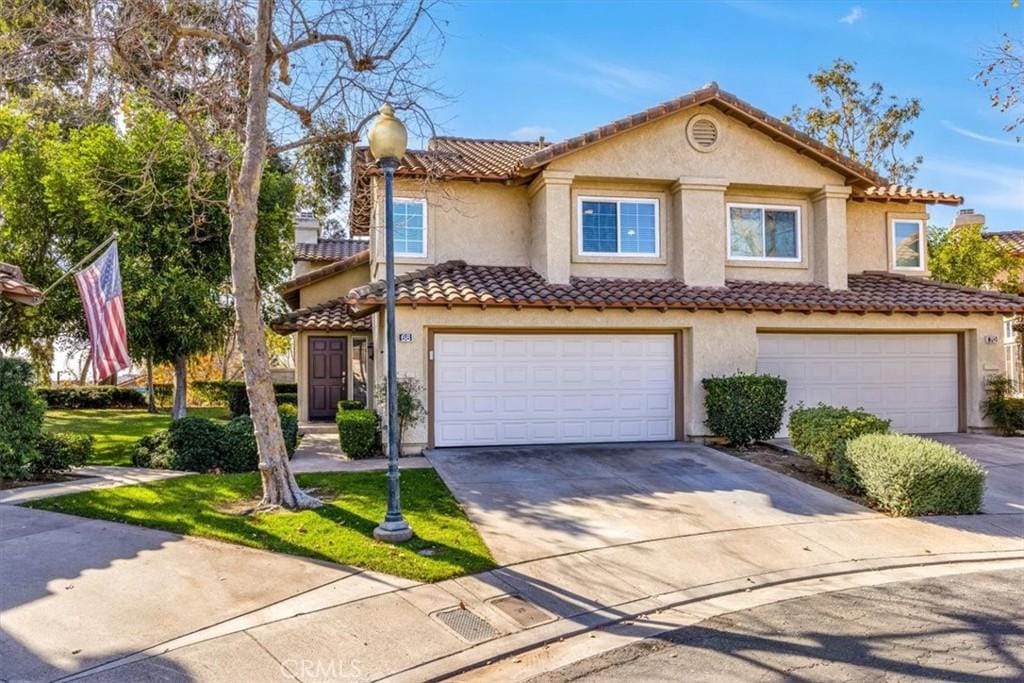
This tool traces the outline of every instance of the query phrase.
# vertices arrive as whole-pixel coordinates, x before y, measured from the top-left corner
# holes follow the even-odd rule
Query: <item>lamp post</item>
[[[399,544],[410,539],[413,532],[401,511],[399,479],[398,450],[399,437],[396,362],[395,291],[393,196],[393,174],[406,150],[407,134],[405,127],[394,115],[394,108],[385,103],[379,110],[380,116],[369,132],[370,152],[378,162],[384,174],[385,187],[386,317],[387,379],[388,483],[387,511],[383,522],[374,529],[374,537],[379,540]]]

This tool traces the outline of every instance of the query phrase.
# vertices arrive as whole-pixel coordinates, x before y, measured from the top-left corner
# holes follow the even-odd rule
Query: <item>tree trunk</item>
[[[229,193],[231,269],[239,348],[258,452],[263,491],[262,507],[281,505],[290,508],[318,507],[322,503],[299,487],[289,466],[274,394],[260,305],[260,293],[255,266],[257,203],[266,155],[269,64],[268,57],[274,4],[272,0],[260,0],[248,78],[247,111],[244,147],[240,166]]]
[[[183,354],[175,355],[174,362],[174,380],[172,414],[172,419],[175,420],[185,417],[187,413],[187,357]]]
[[[87,382],[89,371],[91,367],[92,357],[91,345],[86,354],[77,383],[84,386]]]
[[[155,389],[153,379],[153,369],[152,358],[147,355],[146,362],[146,376],[147,398],[147,410],[151,413],[157,413],[157,410],[155,396]]]

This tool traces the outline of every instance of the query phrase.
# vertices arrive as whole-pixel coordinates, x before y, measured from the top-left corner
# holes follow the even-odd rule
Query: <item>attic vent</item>
[[[687,129],[687,134],[690,144],[699,151],[704,152],[710,152],[716,147],[719,140],[719,129],[714,119],[706,115],[699,115],[692,118],[689,123]]]

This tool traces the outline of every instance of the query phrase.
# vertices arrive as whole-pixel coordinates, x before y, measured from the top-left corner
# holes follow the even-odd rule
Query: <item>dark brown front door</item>
[[[310,397],[309,419],[328,419],[335,417],[338,401],[346,398],[347,388],[347,337],[310,337],[309,342],[308,372]]]

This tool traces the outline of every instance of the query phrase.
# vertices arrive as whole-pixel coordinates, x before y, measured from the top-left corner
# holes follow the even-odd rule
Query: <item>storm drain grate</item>
[[[510,618],[523,628],[529,628],[546,623],[554,619],[554,617],[519,595],[507,595],[490,601],[491,605]]]
[[[496,637],[499,633],[488,622],[473,612],[463,607],[453,609],[435,613],[434,617],[466,641],[473,643],[481,642]]]

